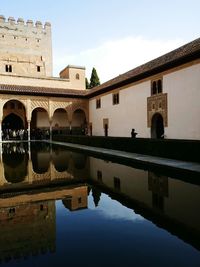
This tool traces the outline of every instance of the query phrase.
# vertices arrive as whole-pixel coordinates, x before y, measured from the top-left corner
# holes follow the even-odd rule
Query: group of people
[[[2,138],[5,140],[24,140],[26,137],[27,131],[23,129],[6,129],[2,131]]]

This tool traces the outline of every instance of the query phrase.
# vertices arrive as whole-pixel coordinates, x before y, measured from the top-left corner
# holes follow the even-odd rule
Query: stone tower
[[[42,77],[52,77],[52,52],[51,29],[51,23],[46,22],[44,26],[38,20],[34,25],[32,20],[28,20],[25,24],[24,19],[20,18],[16,21],[13,17],[9,17],[7,21],[6,21],[5,17],[1,15],[0,18],[0,74],[21,76]]]

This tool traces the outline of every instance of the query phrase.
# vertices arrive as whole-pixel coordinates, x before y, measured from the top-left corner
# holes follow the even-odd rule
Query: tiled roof
[[[108,81],[94,88],[90,89],[87,95],[91,97],[99,94],[113,89],[130,83],[145,78],[149,76],[171,68],[200,57],[200,38],[197,39],[166,54],[144,64],[131,70]]]
[[[86,90],[68,89],[53,88],[45,87],[27,86],[17,85],[13,85],[1,84],[0,87],[0,93],[16,94],[35,95],[49,96],[66,97],[81,97],[85,96],[86,92]]]

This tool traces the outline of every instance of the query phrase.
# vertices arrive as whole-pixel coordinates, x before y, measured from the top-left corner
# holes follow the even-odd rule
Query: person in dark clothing
[[[136,137],[137,133],[136,134],[135,129],[132,129],[131,133],[131,137],[134,138]]]

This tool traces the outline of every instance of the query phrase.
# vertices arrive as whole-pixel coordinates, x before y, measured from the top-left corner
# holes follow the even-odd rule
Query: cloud
[[[86,68],[86,75],[88,79],[90,79],[91,71],[93,67],[95,67],[99,76],[101,83],[113,78],[140,65],[166,53],[184,44],[184,40],[177,39],[173,40],[146,39],[143,37],[140,36],[136,37],[127,37],[119,40],[115,40],[107,41],[96,47],[83,51],[74,55],[63,56],[64,52],[61,56],[57,51],[55,61],[55,71],[58,72],[67,65],[69,64],[85,66]]]

